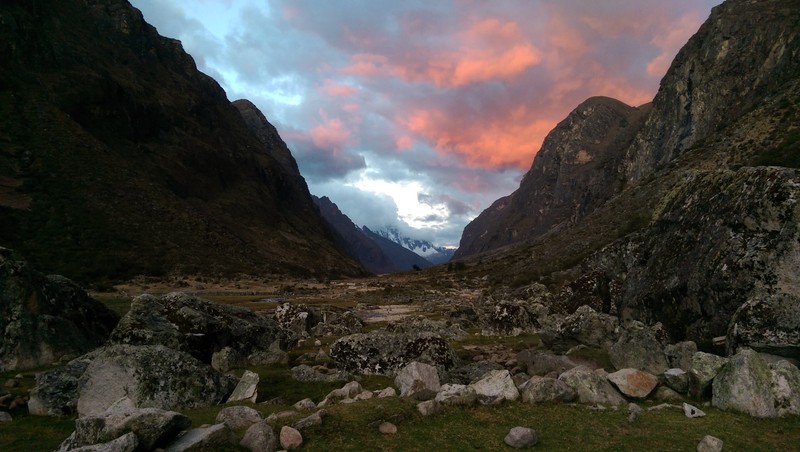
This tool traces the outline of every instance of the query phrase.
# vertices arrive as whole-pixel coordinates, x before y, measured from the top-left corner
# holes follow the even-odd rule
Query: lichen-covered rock
[[[339,339],[330,346],[330,354],[339,367],[351,372],[365,374],[379,374],[392,375],[407,364],[416,361],[432,365],[443,370],[453,368],[457,360],[454,353],[445,339],[434,333],[425,332],[398,334],[379,330],[370,333],[350,335]]]
[[[225,376],[188,354],[159,345],[138,346],[124,345],[109,345],[97,351],[79,381],[77,411],[80,417],[100,414],[121,397],[130,397],[138,407],[152,407],[167,410],[215,405],[222,402],[236,385],[235,379]]]
[[[395,385],[399,388],[401,397],[408,397],[420,400],[427,400],[435,397],[441,388],[438,373],[435,367],[427,364],[416,362],[411,362],[400,370],[395,378]]]
[[[689,374],[682,369],[678,368],[672,368],[665,371],[663,375],[666,385],[678,393],[684,394],[688,392],[689,388]]]
[[[222,423],[226,425],[232,430],[239,430],[248,428],[252,425],[259,422],[263,419],[262,415],[256,410],[246,406],[239,405],[237,406],[228,406],[219,411],[215,420],[216,423]]]
[[[655,337],[650,328],[640,322],[632,321],[625,325],[622,333],[617,341],[609,350],[609,356],[613,365],[618,369],[632,368],[643,370],[655,374],[662,374],[669,366],[660,344]]]
[[[606,378],[602,377],[595,372],[583,366],[579,366],[562,373],[558,379],[572,388],[576,393],[580,402],[586,404],[621,405],[627,402],[622,395],[613,388]]]
[[[734,353],[741,347],[748,347],[757,351],[783,356],[800,360],[800,296],[784,293],[752,297],[739,307],[731,320],[726,339],[729,355]]]
[[[565,371],[577,366],[569,357],[555,354],[537,349],[529,349],[521,351],[517,355],[517,365],[523,369],[530,375],[544,376],[548,374],[555,373],[559,375]]]
[[[435,400],[443,405],[458,406],[470,406],[477,402],[477,395],[474,388],[466,385],[458,384],[447,384],[442,385],[441,389],[435,397]]]
[[[309,329],[310,335],[318,337],[321,336],[343,336],[362,332],[364,324],[360,317],[354,313],[349,311],[339,312],[331,310],[322,312],[320,315],[322,317],[321,321]]]
[[[534,313],[530,312],[526,303],[521,302],[501,301],[489,307],[484,315],[482,322],[484,326],[482,333],[483,335],[516,336],[525,333],[530,333],[539,329],[541,325]]]
[[[501,403],[507,400],[510,401],[518,400],[520,393],[507,370],[496,370],[491,371],[480,380],[468,386],[474,389],[478,400],[481,404],[488,405]]]
[[[225,347],[220,350],[212,354],[211,364],[214,369],[223,372],[227,372],[233,369],[243,367],[247,365],[247,359],[234,349],[230,347]]]
[[[727,362],[713,380],[713,395],[712,402],[714,406],[720,409],[738,411],[758,417],[776,417],[778,413],[775,407],[772,389],[772,374],[768,364],[754,351],[750,349],[742,349]]]
[[[36,386],[31,392],[31,396],[28,405],[29,412],[34,415],[47,416],[63,416],[72,415],[77,412],[77,405],[79,385],[79,381],[91,361],[92,357],[97,352],[92,352],[81,357],[74,359],[64,366],[38,374],[36,378]]]
[[[800,414],[800,370],[788,362],[783,360],[771,365],[770,366],[772,377],[772,391],[776,408],[779,416]]]
[[[67,278],[53,275],[46,276],[38,272],[7,249],[0,247],[0,371],[50,366],[62,360],[75,358],[105,343],[120,317],[104,305],[88,296],[81,288]]]
[[[648,396],[658,384],[658,379],[655,375],[636,369],[621,369],[607,376],[608,380],[625,396],[640,399],[648,398]]]
[[[522,401],[528,403],[535,403],[552,402],[554,401],[567,403],[575,400],[577,395],[573,389],[563,381],[547,377],[533,376],[519,387]]]
[[[320,320],[313,309],[302,304],[283,303],[276,308],[273,316],[281,332],[289,343],[295,343],[297,340],[309,337],[309,329],[316,325]]]
[[[581,306],[577,310],[560,321],[546,327],[540,331],[541,340],[550,349],[562,353],[577,345],[584,345],[608,349],[616,342],[619,335],[619,320],[613,316],[597,312],[588,306]]]
[[[159,297],[145,294],[135,298],[128,313],[123,317],[111,335],[110,343],[136,345],[162,345],[172,349],[188,353],[204,363],[210,364],[215,353],[227,347],[245,357],[257,351],[268,349],[277,336],[278,330],[274,321],[245,308],[216,303],[179,292],[175,292]]]
[[[698,399],[708,395],[712,382],[722,367],[728,362],[728,358],[726,358],[704,352],[698,352],[693,355],[691,367],[689,371],[689,394]]]
[[[685,341],[674,344],[669,344],[664,347],[664,352],[669,362],[669,366],[672,368],[678,368],[687,371],[691,368],[692,358],[698,350],[695,341]]]
[[[452,383],[467,385],[475,382],[479,380],[490,371],[495,370],[502,370],[503,366],[493,361],[485,360],[481,360],[481,361],[469,363],[452,369],[448,373],[449,381]]]

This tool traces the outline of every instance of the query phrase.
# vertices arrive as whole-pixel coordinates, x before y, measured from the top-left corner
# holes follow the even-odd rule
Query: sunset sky
[[[130,0],[163,35],[179,39],[202,71],[216,79],[231,99],[248,98],[258,106],[288,144],[313,195],[330,197],[357,224],[376,228],[392,224],[413,237],[432,240],[436,244],[457,246],[464,225],[497,199],[515,190],[547,133],[585,98],[598,95],[610,96],[634,106],[651,101],[673,57],[721,0],[516,0],[512,1],[428,0],[381,1],[375,0],[324,1],[320,0]]]

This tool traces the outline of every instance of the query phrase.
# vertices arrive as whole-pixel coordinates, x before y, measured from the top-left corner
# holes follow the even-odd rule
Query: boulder
[[[505,444],[511,447],[519,449],[533,447],[538,441],[537,433],[532,429],[518,426],[511,429],[504,439]]]
[[[258,374],[252,371],[246,370],[240,379],[227,401],[228,402],[248,401],[252,403],[256,402],[258,394],[258,384],[260,379]]]
[[[387,387],[379,392],[377,395],[378,398],[388,398],[397,396],[397,392],[396,391],[393,387]]]
[[[689,371],[689,394],[697,399],[707,396],[711,387],[711,383],[721,368],[728,362],[727,358],[703,352],[698,352],[693,355],[692,361],[692,365]]]
[[[417,408],[418,412],[423,416],[429,416],[439,414],[442,410],[442,406],[439,402],[434,399],[418,403]]]
[[[530,375],[543,376],[553,373],[559,375],[567,370],[577,366],[577,363],[573,362],[570,358],[562,355],[556,355],[552,353],[535,349],[529,349],[521,351],[517,355],[517,365]]]
[[[330,346],[331,356],[339,367],[350,372],[362,374],[377,374],[392,375],[409,363],[416,361],[432,365],[441,370],[446,370],[454,367],[456,360],[455,354],[445,339],[436,334],[428,332],[404,333],[393,333],[379,330],[365,334],[356,334],[340,338]]]
[[[496,370],[491,371],[480,380],[468,386],[475,390],[479,403],[486,405],[501,403],[506,400],[513,401],[518,399],[520,394],[507,370]]]
[[[772,373],[766,361],[754,350],[743,348],[725,364],[714,379],[712,386],[712,404],[719,409],[743,412],[758,417],[776,417],[778,413],[775,407],[772,391]]]
[[[437,370],[434,366],[418,362],[412,362],[399,371],[395,379],[395,384],[400,391],[400,396],[413,398],[419,400],[427,400],[433,398],[441,388]]]
[[[191,425],[191,420],[181,413],[153,408],[137,408],[132,400],[126,396],[115,402],[106,410],[98,415],[78,418],[75,422],[75,431],[61,445],[59,450],[71,450],[82,447],[108,443],[130,433],[135,435],[138,447],[142,450],[151,450],[157,447],[162,447],[171,441],[182,431]]]
[[[77,408],[79,381],[96,353],[90,353],[71,361],[64,366],[48,371],[40,373],[36,376],[36,387],[32,390],[28,406],[29,412],[34,415],[47,416],[66,416],[76,414]]]
[[[632,368],[646,371],[655,374],[662,374],[669,366],[661,346],[650,328],[638,321],[631,321],[626,324],[619,338],[609,350],[609,356],[613,365],[618,369]]]
[[[667,386],[659,386],[652,394],[651,398],[656,401],[665,402],[683,402],[683,396],[671,388]]]
[[[73,449],[69,449],[73,452],[133,452],[139,449],[139,444],[136,435],[132,433],[127,433],[114,440],[104,443],[80,447]],[[140,449],[144,451],[148,449]]]
[[[176,441],[166,448],[166,452],[178,452],[198,450],[215,450],[228,448],[236,444],[236,438],[233,432],[224,424],[216,424],[206,427],[201,427],[192,429],[187,431]]]
[[[579,402],[587,404],[596,404],[613,405],[617,406],[627,403],[623,396],[613,388],[606,378],[602,377],[595,372],[583,366],[579,366],[565,372],[559,376],[559,380],[565,383],[573,389],[577,395]]]
[[[280,305],[276,308],[273,317],[276,322],[281,333],[284,337],[287,344],[292,344],[297,342],[298,340],[310,337],[309,333],[309,329],[316,325],[320,320],[316,314],[315,310],[303,304],[294,304],[286,302]]]
[[[781,293],[753,297],[739,307],[734,314],[730,322],[726,338],[728,354],[732,354],[742,347],[748,347],[757,351],[800,360],[800,295]]]
[[[349,311],[341,312],[332,312],[322,312],[322,321],[309,329],[310,334],[317,337],[324,336],[343,336],[360,333],[362,332],[364,324],[360,317],[354,313]]]
[[[576,399],[577,395],[573,389],[563,381],[547,377],[533,376],[519,387],[522,401],[528,403],[559,402],[569,403]]]
[[[697,344],[693,341],[686,341],[678,343],[666,345],[664,349],[664,353],[669,361],[669,366],[672,368],[678,368],[688,372],[692,364],[692,358],[697,351]]]
[[[263,420],[261,413],[254,409],[246,406],[228,406],[219,411],[214,422],[224,424],[232,430],[240,430],[245,429]]]
[[[796,367],[787,361],[780,361],[770,366],[772,377],[772,391],[776,408],[779,416],[800,414],[800,370]]]
[[[256,350],[247,357],[247,363],[252,366],[271,365],[276,364],[287,365],[289,361],[289,357],[287,352],[281,348],[279,339],[277,339],[271,343],[268,349],[264,350]]]
[[[658,378],[650,373],[634,369],[622,369],[618,371],[610,374],[606,377],[623,395],[634,398],[641,399],[647,398],[649,394],[653,391],[658,384]]]
[[[280,445],[283,449],[290,450],[294,450],[298,449],[302,446],[303,442],[303,437],[299,431],[289,426],[283,426],[280,431],[279,436]]]
[[[88,296],[80,287],[66,278],[59,276],[46,276],[38,272],[8,249],[0,247],[0,371],[51,366],[55,363],[72,359],[100,346],[106,341],[119,320],[119,316],[104,305]]]
[[[722,452],[724,444],[724,442],[720,439],[710,435],[706,435],[698,444],[696,448],[697,452]]]
[[[541,326],[533,313],[529,311],[527,305],[521,302],[505,301],[500,301],[493,305],[488,307],[483,317],[482,322],[484,326],[482,334],[488,336],[517,336],[524,333],[531,333],[537,330]]]
[[[321,410],[299,420],[294,424],[294,428],[300,431],[302,431],[310,427],[315,426],[322,425],[323,420],[322,419],[323,414],[325,414],[324,410]]]
[[[450,382],[454,383],[467,385],[475,382],[481,379],[487,372],[494,370],[502,370],[504,367],[494,361],[484,360],[471,363],[454,368],[447,373]]]
[[[79,380],[77,411],[80,417],[100,414],[124,395],[130,397],[138,407],[152,407],[167,410],[215,405],[222,402],[235,386],[235,380],[220,373],[188,354],[159,345],[140,346],[122,345],[111,345],[99,349]]]
[[[443,405],[456,406],[472,406],[477,400],[477,395],[474,388],[465,385],[457,384],[444,384],[439,392],[435,397],[435,400]]]
[[[266,421],[262,420],[253,424],[248,428],[239,445],[253,452],[273,452],[277,450],[278,440],[271,426]]]
[[[353,380],[353,375],[348,372],[340,370],[335,370],[327,369],[327,373],[304,364],[302,364],[291,369],[293,379],[302,382],[345,382]]]
[[[673,368],[666,371],[663,374],[666,385],[678,393],[684,394],[688,392],[689,386],[689,375],[680,368]]]
[[[542,343],[550,349],[562,353],[579,344],[607,349],[613,345],[619,336],[619,320],[613,316],[597,312],[589,306],[584,305],[579,307],[576,311],[563,319],[545,327],[539,332]]]
[[[379,432],[386,435],[387,434],[396,434],[397,432],[397,427],[395,424],[388,422],[385,421],[380,424],[379,424],[378,428]]]
[[[257,351],[266,350],[277,337],[278,331],[277,326],[273,320],[242,307],[216,303],[179,292],[175,292],[159,297],[146,294],[137,297],[133,300],[129,311],[121,320],[111,335],[110,341],[114,344],[145,345],[161,345],[176,350],[188,353],[204,363],[211,364],[214,354],[227,347],[241,356],[248,356]]]

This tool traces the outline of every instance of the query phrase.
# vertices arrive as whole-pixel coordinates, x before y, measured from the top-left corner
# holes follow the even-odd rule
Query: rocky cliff
[[[137,274],[271,272],[324,276],[360,274],[358,265],[338,251],[311,200],[289,153],[275,131],[258,112],[243,101],[233,107],[216,81],[199,72],[178,41],[159,36],[143,19],[141,13],[123,0],[10,1],[0,4],[0,190],[0,242],[27,256],[37,267],[85,281],[126,278]]]
[[[543,210],[544,219],[525,219],[530,225],[552,222],[553,226],[530,233],[514,246],[492,249],[495,245],[471,244],[472,249],[491,249],[469,264],[478,272],[490,273],[497,283],[521,285],[540,280],[560,294],[556,308],[570,311],[590,300],[600,309],[650,323],[661,322],[673,340],[688,338],[707,343],[714,337],[729,334],[735,345],[743,345],[744,329],[757,324],[772,330],[757,339],[797,337],[796,322],[766,317],[729,331],[733,314],[745,303],[770,304],[759,312],[785,312],[800,290],[796,275],[800,259],[797,230],[799,189],[797,169],[800,165],[800,57],[800,3],[786,0],[755,1],[729,0],[713,10],[709,19],[676,57],[650,109],[626,146],[605,148],[612,167],[596,192],[610,195],[565,228],[552,210]],[[527,203],[545,205],[559,183],[553,178]],[[543,165],[554,152],[543,147],[533,166]],[[490,225],[496,231],[506,231],[521,222]],[[785,344],[761,344],[764,349],[785,350]],[[512,198],[531,185],[528,175]],[[518,212],[503,214],[502,219],[526,217]],[[569,164],[559,163],[569,175],[576,173]],[[582,188],[564,197],[579,199]]]

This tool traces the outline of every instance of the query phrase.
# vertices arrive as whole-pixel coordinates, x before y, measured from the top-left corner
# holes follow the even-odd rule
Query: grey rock
[[[475,390],[478,401],[482,404],[499,404],[506,400],[511,401],[517,400],[520,396],[520,393],[507,370],[496,370],[491,371],[480,380],[468,386]]]
[[[132,432],[129,432],[109,442],[85,446],[70,449],[71,452],[135,452],[140,446],[137,435]]]
[[[618,369],[633,368],[647,371],[653,374],[660,374],[670,367],[658,341],[650,328],[640,322],[632,321],[626,324],[619,339],[609,350],[609,356],[613,365]]]
[[[442,411],[442,406],[439,402],[434,399],[418,403],[417,408],[418,412],[423,416],[429,416],[437,414]]]
[[[689,418],[694,418],[705,417],[706,413],[698,408],[694,406],[684,402],[682,406],[683,407],[684,415]]]
[[[528,308],[526,303],[522,302],[505,301],[501,301],[489,307],[484,315],[482,321],[484,327],[482,334],[486,336],[517,336],[524,333],[531,333],[537,330],[541,326],[534,315]]]
[[[740,347],[748,347],[757,351],[773,354],[800,360],[800,295],[782,293],[752,297],[739,307],[734,314],[728,330],[726,341],[729,355],[735,353]]]
[[[637,420],[643,413],[644,411],[640,406],[635,403],[630,403],[628,406],[629,416],[628,418],[629,422],[633,422]]]
[[[666,371],[663,374],[666,385],[675,391],[682,394],[687,393],[689,388],[689,375],[680,368],[673,368]]]
[[[242,307],[216,303],[179,292],[174,292],[160,297],[144,294],[134,299],[128,312],[121,320],[111,335],[110,343],[137,345],[162,345],[172,349],[188,353],[206,364],[210,364],[214,354],[227,347],[245,357],[258,350],[266,350],[277,337],[278,329],[273,320]]]
[[[529,349],[521,351],[517,355],[517,363],[522,368],[530,375],[543,376],[554,372],[560,374],[578,365],[569,358],[569,357],[535,349]]]
[[[397,391],[392,387],[387,387],[379,392],[377,395],[378,398],[385,398],[394,397],[397,395]]]
[[[357,334],[343,337],[334,342],[330,348],[330,355],[339,366],[348,371],[363,374],[377,374],[392,375],[408,364],[415,361],[433,365],[442,370],[452,369],[456,362],[456,356],[446,340],[437,334],[428,332],[408,333],[393,333],[379,330],[365,334]]]
[[[187,431],[176,441],[166,448],[166,452],[198,451],[219,449],[232,446],[236,444],[236,439],[234,433],[224,424],[216,424],[211,426],[196,428]]]
[[[302,431],[310,427],[315,426],[322,425],[323,419],[322,420],[323,411],[319,411],[299,420],[294,424],[294,428],[300,431]]]
[[[270,425],[266,421],[262,420],[250,426],[247,430],[239,445],[253,452],[273,452],[277,450],[278,444],[278,439]]]
[[[303,411],[304,410],[308,411],[312,410],[316,408],[316,404],[310,398],[306,398],[297,402],[293,405],[293,408],[299,411]]]
[[[281,303],[276,309],[273,316],[282,334],[286,337],[286,341],[294,344],[297,340],[309,337],[309,329],[316,325],[320,320],[313,309],[303,304]]]
[[[476,403],[477,399],[477,395],[474,389],[469,386],[458,384],[447,384],[442,385],[441,389],[434,399],[435,400],[443,405],[456,406],[470,406]]]
[[[703,352],[698,352],[693,355],[692,361],[692,365],[689,371],[689,394],[698,399],[707,396],[710,391],[712,382],[722,367],[728,362],[727,358]]]
[[[294,450],[298,449],[302,446],[303,442],[303,438],[301,433],[297,430],[289,426],[283,426],[280,431],[279,436],[279,440],[281,447],[287,450]]]
[[[301,382],[346,382],[353,379],[353,375],[347,371],[326,369],[327,371],[323,372],[313,367],[303,364],[291,368],[293,380],[294,379]]]
[[[8,423],[13,421],[12,417],[9,413],[4,411],[0,411],[0,423]]]
[[[587,404],[605,404],[618,406],[627,403],[623,396],[611,386],[607,379],[600,376],[591,370],[583,366],[579,366],[562,373],[558,379],[572,388],[576,393],[580,402]]]
[[[492,370],[502,370],[503,366],[493,361],[485,360],[471,363],[457,367],[449,371],[448,374],[450,382],[460,384],[470,384],[479,380],[487,373]]]
[[[263,420],[261,413],[254,409],[246,406],[228,406],[219,411],[216,417],[215,422],[218,424],[222,423],[232,430],[239,430],[249,428],[250,426]]]
[[[618,371],[610,374],[606,377],[620,392],[626,396],[639,399],[647,398],[649,394],[653,391],[658,384],[658,378],[650,373],[635,369],[622,369]]]
[[[658,386],[651,396],[653,400],[661,402],[683,402],[683,396],[674,390],[669,387],[665,386]]]
[[[396,434],[397,432],[397,427],[395,424],[388,422],[382,422],[378,427],[379,432],[383,434]]]
[[[353,312],[346,311],[341,313],[335,312],[327,312],[323,313],[323,321],[322,321],[309,329],[310,334],[314,336],[343,336],[360,333],[362,332],[364,324],[362,320]]]
[[[77,402],[79,394],[79,381],[95,353],[90,353],[69,362],[65,366],[37,374],[36,379],[36,385],[31,394],[28,404],[29,412],[34,415],[45,416],[61,416],[72,415],[77,412]]]
[[[220,350],[212,354],[211,365],[214,369],[224,373],[234,369],[243,367],[247,365],[247,359],[234,349],[230,347],[225,347]]]
[[[38,272],[8,249],[0,247],[0,371],[51,366],[56,362],[77,357],[105,343],[119,319],[118,315],[99,302],[93,299],[75,283],[61,276],[46,276]]]
[[[111,345],[99,349],[79,380],[79,395],[76,406],[79,416],[99,415],[120,398],[126,396],[132,397],[137,406],[158,408],[166,410],[217,405],[234,389],[235,382],[188,354],[158,345],[141,346]]]
[[[619,336],[619,320],[615,317],[607,314],[599,313],[590,307],[585,305],[579,307],[576,311],[555,324],[547,326],[540,331],[540,338],[547,347],[557,352],[564,352],[577,345],[584,345],[608,349],[614,344]]]
[[[772,377],[772,383],[771,387],[774,398],[775,405],[779,416],[800,414],[800,371],[798,368],[786,361],[780,361],[770,366]]]
[[[360,384],[356,381],[351,381],[346,384],[341,388],[332,391],[324,398],[327,400],[334,400],[349,399],[353,398],[364,391]]]
[[[427,400],[433,398],[441,388],[438,373],[435,367],[430,365],[418,362],[411,362],[399,371],[394,381],[400,392],[400,396],[405,397],[410,397],[419,400]]]
[[[287,365],[289,361],[289,357],[287,352],[280,347],[280,340],[276,340],[272,342],[267,350],[256,350],[247,357],[247,363],[252,366],[269,365],[279,364],[283,365]]]
[[[685,341],[674,344],[670,344],[664,347],[664,352],[669,362],[669,366],[672,368],[678,368],[688,372],[692,364],[692,358],[697,351],[697,344],[693,341]]]
[[[720,452],[723,450],[724,442],[718,438],[710,435],[706,435],[698,444],[696,448],[697,452]]]
[[[505,444],[511,447],[519,449],[532,447],[538,443],[538,436],[535,430],[529,428],[517,426],[511,429],[504,439]]]
[[[767,363],[754,350],[743,348],[724,365],[712,383],[713,392],[712,404],[719,409],[738,411],[758,417],[776,417],[778,413],[775,406],[772,390],[772,373]]]
[[[252,371],[246,370],[239,381],[232,393],[227,400],[228,403],[242,401],[248,401],[255,404],[258,394],[258,385],[260,378],[258,374]]]
[[[568,403],[574,401],[578,396],[571,387],[562,381],[553,378],[534,376],[519,387],[522,401],[528,403],[559,402]]]

